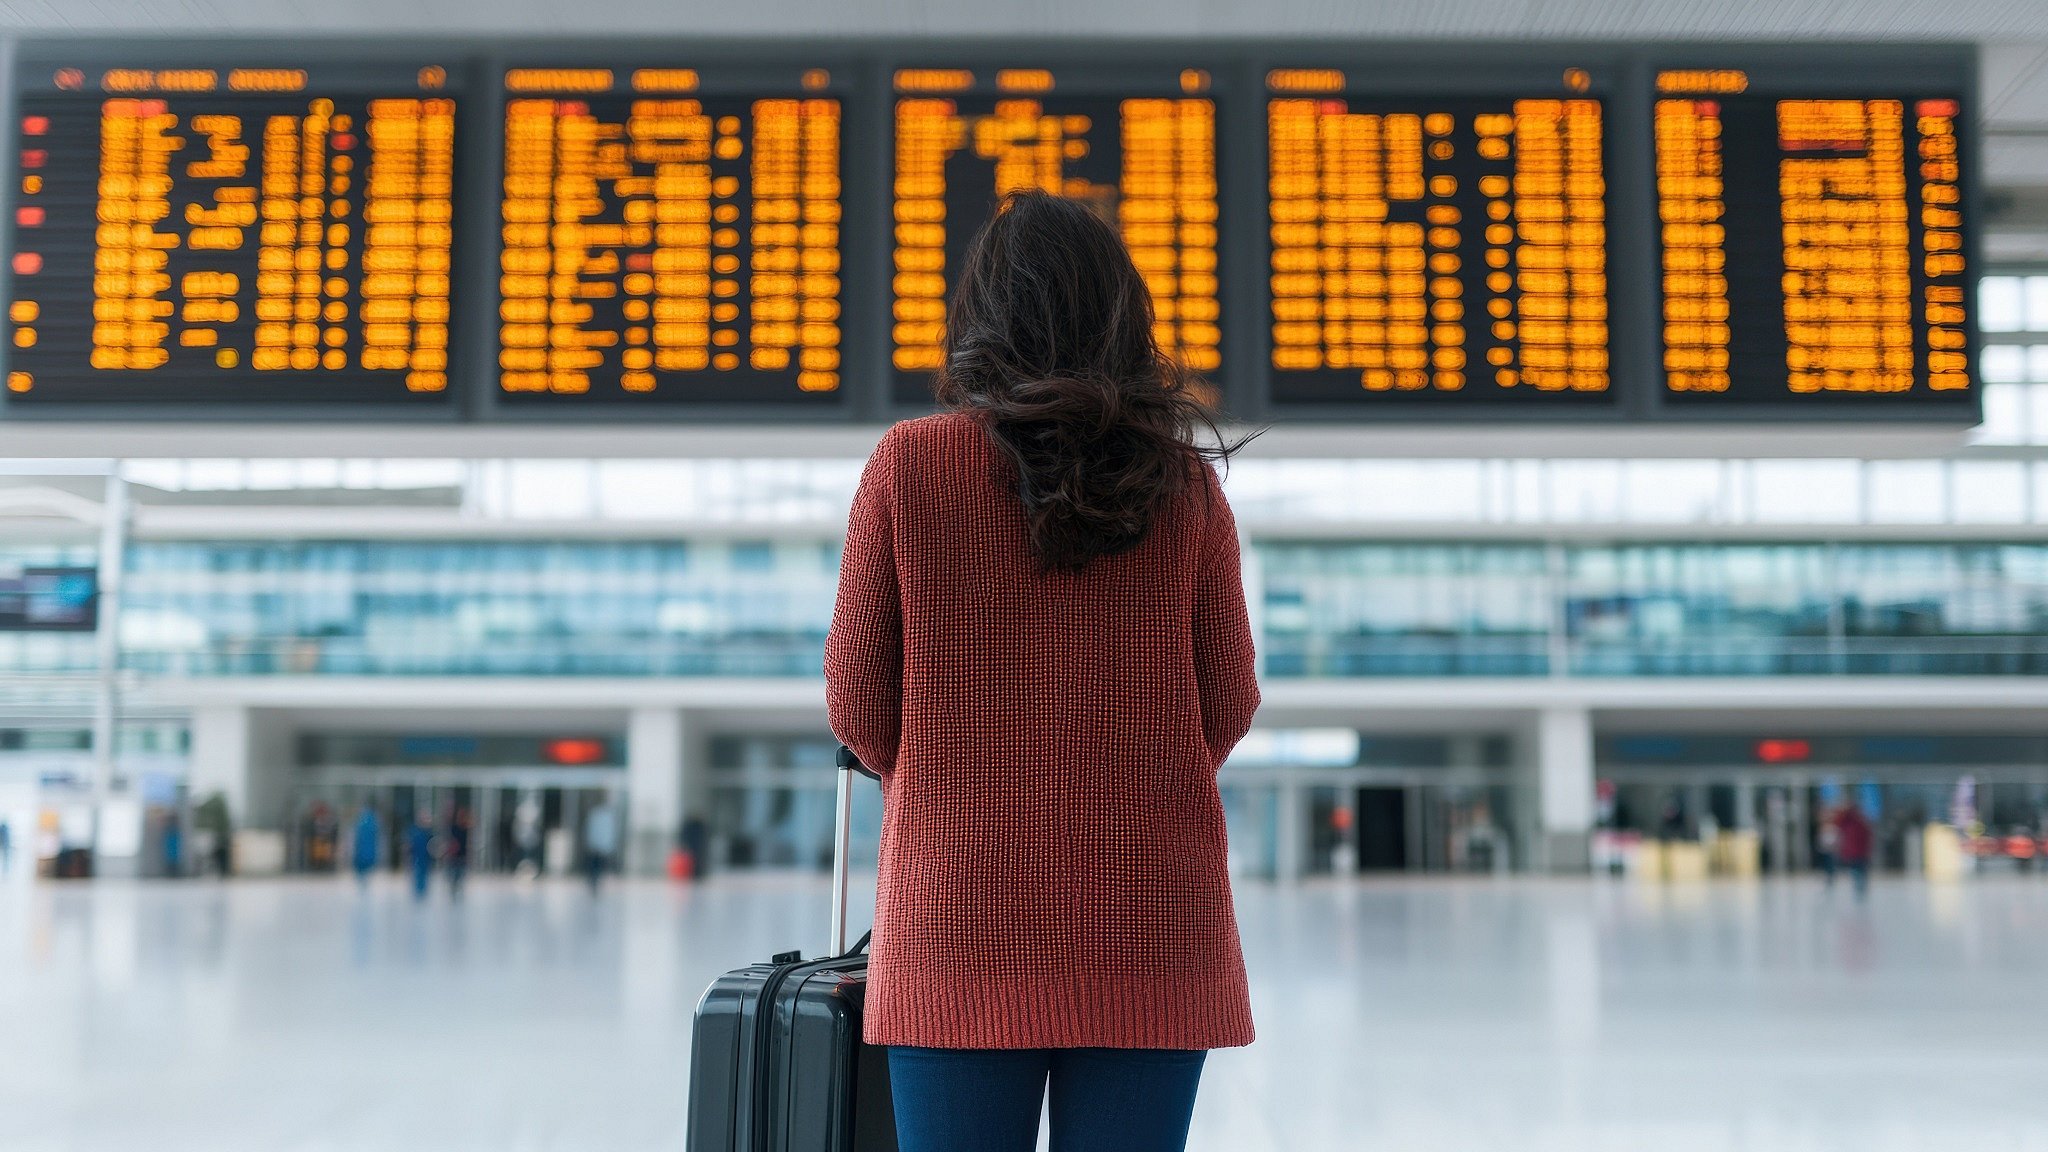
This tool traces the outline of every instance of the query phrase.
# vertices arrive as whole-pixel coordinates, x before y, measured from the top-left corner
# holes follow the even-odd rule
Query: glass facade
[[[1268,676],[1377,676],[1532,675],[1546,672],[1552,608],[1547,592],[1546,553],[1541,547],[1438,544],[1281,544],[1261,545],[1257,552],[1263,592],[1264,669]]]
[[[693,675],[768,676],[817,674],[836,583],[837,542],[573,542],[482,541],[457,543],[363,542],[139,543],[132,547],[122,630],[126,662],[138,672],[169,675]]]
[[[1579,543],[1271,540],[1254,543],[1248,572],[1268,678],[1487,676],[2031,675],[2048,671],[2048,543]],[[142,675],[817,676],[836,585],[837,542],[809,541],[140,542],[132,546],[121,628],[125,666]],[[90,673],[94,655],[91,635],[0,633],[0,674]],[[90,548],[10,551],[14,563],[91,563]]]
[[[1320,543],[1261,546],[1267,676],[1544,675],[1562,658],[1564,674],[1584,676],[1752,675],[2029,675],[2048,671],[2048,546],[2028,544],[1772,544],[1468,545]]]

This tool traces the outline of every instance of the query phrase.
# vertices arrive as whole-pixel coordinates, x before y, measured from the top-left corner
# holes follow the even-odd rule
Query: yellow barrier
[[[1667,880],[1673,882],[1693,882],[1704,881],[1709,873],[1707,847],[1697,842],[1683,841],[1674,841],[1664,845],[1664,875]]]
[[[1761,845],[1759,835],[1755,830],[1725,830],[1718,834],[1710,850],[1710,866],[1715,874],[1738,878],[1754,878],[1760,874]]]
[[[1935,881],[1956,881],[1964,875],[1965,865],[1961,836],[1953,826],[1937,823],[1928,823],[1922,829],[1922,856],[1924,873],[1927,879]]]
[[[1665,878],[1665,843],[1651,839],[1645,839],[1628,846],[1624,859],[1624,871],[1631,879],[1650,882],[1660,881]]]

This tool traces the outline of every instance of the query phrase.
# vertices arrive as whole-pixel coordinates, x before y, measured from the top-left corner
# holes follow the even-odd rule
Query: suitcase
[[[867,963],[866,938],[846,949],[847,860],[854,772],[872,776],[844,747],[839,753],[830,949],[824,957],[805,960],[795,951],[723,975],[707,990],[696,1009],[689,1088],[688,1152],[895,1152],[896,1143],[885,1050],[862,1043],[862,1019]]]

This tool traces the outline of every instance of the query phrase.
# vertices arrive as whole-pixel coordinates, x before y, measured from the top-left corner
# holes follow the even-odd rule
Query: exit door
[[[1358,789],[1356,795],[1356,826],[1358,867],[1360,871],[1403,871],[1409,867],[1405,789],[1396,787],[1369,787]]]

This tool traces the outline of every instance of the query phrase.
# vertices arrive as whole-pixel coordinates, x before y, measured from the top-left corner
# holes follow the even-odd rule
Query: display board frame
[[[455,99],[454,212],[450,250],[450,316],[449,379],[445,392],[414,402],[63,402],[16,403],[0,388],[0,420],[17,422],[118,421],[157,422],[217,421],[233,423],[341,421],[404,424],[452,424],[470,417],[470,396],[466,314],[476,293],[464,270],[477,244],[461,223],[465,193],[479,185],[473,139],[479,127],[468,98],[474,81],[472,47],[458,39],[430,39],[383,44],[372,54],[381,62],[440,66],[446,70],[446,94]],[[234,39],[205,43],[183,40],[154,41],[123,39],[19,42],[4,72],[4,118],[10,144],[19,140],[16,123],[26,87],[56,69],[89,63],[92,68],[273,68],[347,65],[364,59],[365,44],[328,40]],[[0,208],[11,220],[20,200],[17,146],[0,149]],[[0,241],[7,258],[0,261],[0,296],[13,300],[13,228]],[[0,373],[5,371],[12,345],[0,344]]]
[[[1983,381],[1978,374],[1977,285],[1983,273],[1983,135],[1979,113],[1979,63],[1973,44],[1855,44],[1851,45],[1666,43],[1641,46],[1636,50],[1646,74],[1636,89],[1643,104],[1645,146],[1651,150],[1639,172],[1655,179],[1654,141],[1648,121],[1659,93],[1655,89],[1657,71],[1687,69],[1737,69],[1770,77],[1751,91],[1784,97],[1852,95],[1858,90],[1952,89],[1961,106],[1957,119],[1960,151],[1965,304],[1972,321],[1964,326],[1965,352],[1972,381],[1966,397],[1940,405],[1905,403],[1887,406],[1881,400],[1860,410],[1835,404],[1802,405],[1796,397],[1769,403],[1697,405],[1672,402],[1663,378],[1662,341],[1654,315],[1644,327],[1655,360],[1644,393],[1646,417],[1662,423],[1806,422],[1909,423],[1976,425],[1981,420]],[[1657,221],[1654,189],[1648,189],[1646,244]],[[1662,302],[1661,284],[1645,285],[1646,298]]]
[[[1263,176],[1248,169],[1264,164],[1264,149],[1243,132],[1232,112],[1243,100],[1250,71],[1242,55],[1212,43],[1195,41],[1089,42],[1005,39],[898,45],[878,60],[876,77],[881,97],[883,137],[877,186],[885,188],[892,178],[895,155],[893,125],[897,92],[894,81],[898,69],[966,68],[980,75],[1006,68],[1078,69],[1087,76],[1078,91],[1088,95],[1105,95],[1115,88],[1099,79],[1104,71],[1138,65],[1150,74],[1160,70],[1198,69],[1211,79],[1205,94],[1216,102],[1219,293],[1222,366],[1209,377],[1221,405],[1236,416],[1248,416],[1260,403],[1259,382],[1244,370],[1258,363],[1255,346],[1261,339],[1260,328],[1246,323],[1254,270],[1244,264],[1249,229],[1242,215],[1227,206],[1243,186],[1255,193],[1263,186]],[[883,338],[875,362],[884,409],[891,418],[909,418],[931,412],[931,405],[909,403],[897,395],[889,339]],[[893,246],[885,228],[876,229],[877,255],[887,274]],[[1133,85],[1132,96],[1156,95],[1154,84]],[[884,290],[883,332],[891,319]]]
[[[885,330],[887,305],[866,289],[887,273],[876,257],[887,253],[870,235],[881,230],[863,226],[887,210],[876,183],[881,170],[873,155],[885,146],[873,91],[874,64],[871,55],[834,42],[812,50],[785,43],[750,41],[676,41],[651,49],[646,41],[522,40],[496,41],[478,64],[484,90],[477,101],[492,127],[487,156],[478,162],[492,190],[503,186],[506,71],[526,67],[571,68],[606,67],[622,73],[641,68],[713,68],[723,71],[817,67],[831,72],[828,93],[841,99],[842,258],[842,384],[831,400],[812,403],[675,402],[640,404],[609,399],[588,404],[524,402],[504,396],[497,382],[497,280],[501,250],[499,197],[492,195],[471,206],[470,227],[487,238],[477,275],[489,277],[488,310],[474,326],[486,369],[471,378],[472,412],[477,420],[511,424],[641,422],[788,422],[815,426],[886,419],[875,366],[880,358],[878,332]],[[718,85],[717,91],[745,90]]]
[[[1634,288],[1635,266],[1624,221],[1635,206],[1613,174],[1631,163],[1629,88],[1636,66],[1627,48],[1609,43],[1415,44],[1362,61],[1353,45],[1265,45],[1254,61],[1257,98],[1243,115],[1254,119],[1260,147],[1253,176],[1263,182],[1270,160],[1266,146],[1267,76],[1275,69],[1340,69],[1352,80],[1345,95],[1362,98],[1428,97],[1447,93],[1446,74],[1458,77],[1457,96],[1535,97],[1585,95],[1604,100],[1604,163],[1607,176],[1610,387],[1603,399],[1546,406],[1542,401],[1463,407],[1387,393],[1359,403],[1286,402],[1274,399],[1266,340],[1260,342],[1257,420],[1274,423],[1378,421],[1425,424],[1485,423],[1607,425],[1642,419],[1646,415],[1636,383],[1644,351],[1628,341],[1642,300]],[[1262,325],[1271,317],[1272,295],[1266,274],[1271,258],[1271,238],[1262,230],[1252,238],[1258,273],[1252,319]],[[1566,72],[1572,68],[1589,72],[1589,87],[1578,93],[1566,85]],[[1264,188],[1254,188],[1261,201],[1257,217],[1264,221]]]
[[[1964,250],[1971,293],[1981,272],[1983,142],[1978,121],[1977,48],[1962,43],[1762,43],[1522,42],[980,38],[922,40],[839,38],[808,47],[798,41],[724,38],[607,39],[453,36],[431,39],[31,39],[14,42],[0,71],[0,115],[13,135],[26,78],[58,65],[177,67],[288,66],[355,59],[430,60],[446,67],[457,110],[453,323],[449,393],[436,404],[9,404],[0,393],[0,421],[171,423],[543,424],[875,424],[930,410],[892,397],[889,222],[895,70],[922,67],[1092,67],[1139,61],[1206,70],[1216,102],[1222,367],[1211,377],[1231,418],[1244,424],[1578,426],[1796,424],[1967,426],[1979,420],[1982,384],[1975,376],[1976,332],[1969,325],[1972,388],[1953,405],[1875,404],[1805,408],[1792,402],[1691,406],[1664,403],[1652,108],[1658,68],[1782,69],[1767,90],[1886,87],[1896,80],[1954,86],[1960,101]],[[834,403],[813,405],[713,403],[506,404],[497,387],[498,238],[506,68],[518,66],[688,67],[703,60],[736,66],[809,64],[830,69],[842,106],[843,382]],[[1353,93],[1523,95],[1513,84],[1585,67],[1605,98],[1611,402],[1560,406],[1408,404],[1388,395],[1360,404],[1279,403],[1271,399],[1266,178],[1266,73],[1276,68],[1336,67],[1354,77]],[[15,148],[0,150],[0,208],[15,209]],[[0,258],[0,293],[8,292],[9,260]]]

